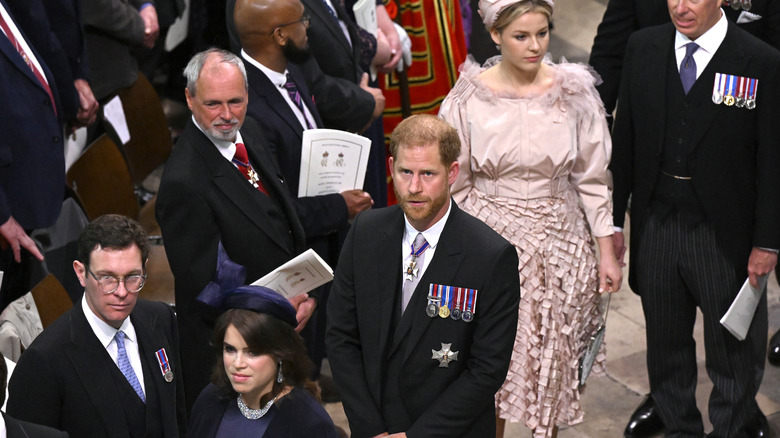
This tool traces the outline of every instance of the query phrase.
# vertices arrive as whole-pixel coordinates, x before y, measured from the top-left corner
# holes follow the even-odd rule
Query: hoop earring
[[[281,359],[278,363],[278,371],[276,381],[278,383],[282,383],[284,379],[282,368],[282,362]]]

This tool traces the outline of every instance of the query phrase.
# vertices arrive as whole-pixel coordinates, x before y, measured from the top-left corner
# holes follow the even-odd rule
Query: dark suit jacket
[[[332,52],[332,47],[327,47],[326,51],[319,56],[315,55],[300,66],[318,109],[323,118],[325,127],[353,132],[357,132],[364,128],[371,119],[374,108],[374,100],[371,94],[365,91],[358,86],[361,75],[350,74],[342,76],[319,66],[320,57],[345,56],[339,52]],[[232,51],[240,55],[241,45],[235,27],[233,18],[236,0],[226,0],[227,27]],[[322,37],[313,35],[310,27],[308,35],[310,45],[313,38]],[[312,15],[312,26],[318,21]],[[324,59],[329,65],[331,61]],[[341,33],[342,39],[346,40]]]
[[[332,420],[322,406],[307,392],[300,388],[293,388],[291,392],[274,405],[274,416],[262,437],[267,438],[337,438],[336,430]],[[236,400],[234,397],[224,398],[217,386],[209,384],[200,395],[193,409],[193,415],[187,431],[187,437],[194,438],[211,438],[215,437],[226,410],[230,406],[235,409]]]
[[[181,353],[184,361],[188,406],[192,405],[200,392],[208,383],[214,358],[208,343],[216,315],[206,306],[194,300],[215,274],[218,244],[220,240],[231,259],[247,268],[247,282],[253,282],[306,249],[304,233],[281,173],[273,156],[266,146],[259,127],[251,118],[247,118],[241,131],[250,160],[279,207],[275,210],[274,202],[247,183],[243,175],[222,156],[210,140],[190,121],[175,146],[162,176],[156,206],[156,215],[161,228],[167,254],[175,280],[176,303],[180,332],[188,334],[182,338]],[[273,210],[280,212],[281,216],[271,216]]]
[[[92,330],[83,312],[81,304],[77,304],[44,330],[21,356],[9,382],[8,413],[16,418],[66,431],[73,437],[129,437],[127,422],[114,380],[108,369],[115,364]],[[153,402],[147,399],[147,407],[156,404],[161,410],[164,438],[182,437],[186,423],[183,394],[183,384],[177,346],[178,335],[173,311],[166,305],[139,299],[130,317],[137,334],[141,359],[151,372],[144,374],[145,388],[154,387],[159,399]],[[155,355],[160,348],[165,348],[174,376],[173,382],[165,382]]]
[[[57,88],[60,94],[59,111],[60,119],[64,121],[76,119],[80,104],[78,93],[74,86],[74,78],[86,78],[83,71],[71,70],[79,67],[71,57],[70,51],[65,51],[66,43],[69,50],[73,50],[76,46],[83,50],[83,38],[81,34],[80,10],[78,2],[73,0],[55,0],[44,2],[40,0],[5,0],[11,8],[15,21],[25,32],[30,42],[42,56],[43,60],[53,73]],[[72,38],[61,43],[60,34],[55,33],[54,23],[58,24],[56,30],[63,32],[62,38]],[[49,22],[53,12],[55,21]],[[65,25],[64,20],[68,20],[69,27]],[[65,32],[69,33],[66,37]]]
[[[626,45],[631,34],[639,29],[671,22],[666,1],[662,0],[610,0],[594,41],[589,62],[602,77],[603,83],[597,87],[608,114],[612,114],[616,105]],[[745,30],[774,46],[780,49],[780,0],[753,0],[749,13],[759,15],[760,19],[739,25]],[[736,11],[725,5],[723,9],[729,20],[736,23],[743,10]]]
[[[48,427],[17,420],[3,413],[3,417],[6,427],[6,438],[67,438],[69,435],[65,432]]]
[[[2,131],[0,138],[0,224],[5,223],[11,215],[27,230],[46,227],[54,223],[61,208],[65,180],[62,129],[53,110],[51,100],[45,90],[8,39],[2,35],[0,42],[0,100],[0,124]],[[40,63],[56,100],[59,99],[55,80],[39,53],[32,47],[33,52]],[[0,0],[6,10],[10,11],[8,4]]]
[[[302,222],[307,239],[334,233],[347,222],[348,214],[346,203],[340,194],[335,194],[312,197],[298,198],[303,128],[295,115],[270,79],[260,70],[245,60],[249,86],[249,102],[247,115],[255,119],[261,127],[267,143],[277,160],[295,205],[298,215]],[[314,118],[318,128],[323,127],[321,118],[313,102],[302,73],[296,65],[288,64],[288,70],[300,93],[304,103]]]
[[[343,247],[328,305],[328,330],[326,337],[329,358],[334,378],[339,388],[354,437],[374,436],[387,430],[381,407],[387,358],[396,350],[404,356],[399,386],[402,401],[413,424],[406,432],[408,437],[487,437],[495,430],[494,394],[505,380],[517,328],[517,311],[520,295],[517,254],[515,248],[486,225],[459,209],[454,203],[435,252],[393,336],[393,345],[387,345],[391,335],[391,318],[396,307],[400,307],[401,259],[401,243],[404,231],[403,211],[397,206],[367,211],[358,215]],[[474,320],[469,323],[459,320],[428,317],[425,311],[429,283],[478,289],[478,305]],[[442,369],[430,352],[441,349],[441,343],[452,343],[452,350],[459,352],[458,359]]]
[[[145,3],[155,3],[151,0],[82,0],[83,20],[91,80],[91,86],[96,99],[102,102],[120,89],[131,86],[137,80],[138,64],[131,52],[132,47],[142,46],[144,36],[144,23],[139,14],[139,7]]]
[[[693,187],[708,222],[713,225],[718,242],[730,256],[738,277],[747,276],[747,262],[752,247],[780,248],[780,230],[777,225],[780,214],[780,129],[780,108],[776,103],[780,97],[780,53],[730,22],[726,38],[694,85],[712,90],[716,72],[759,79],[759,86],[755,110],[717,105],[708,100],[691,128],[691,151],[688,160]],[[641,233],[658,176],[664,141],[666,116],[663,110],[666,104],[667,75],[675,33],[673,25],[669,24],[637,31],[629,40],[623,72],[618,112],[613,133],[613,153],[610,167],[614,181],[614,221],[617,226],[623,225],[629,195],[633,194],[631,205],[632,235],[637,236]],[[634,269],[640,239],[635,238],[631,240],[630,284],[636,290]]]

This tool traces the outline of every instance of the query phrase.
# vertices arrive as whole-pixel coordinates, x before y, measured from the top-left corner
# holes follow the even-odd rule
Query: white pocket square
[[[750,12],[744,11],[742,11],[739,16],[736,23],[739,24],[743,24],[748,23],[759,20],[763,17],[761,16]]]

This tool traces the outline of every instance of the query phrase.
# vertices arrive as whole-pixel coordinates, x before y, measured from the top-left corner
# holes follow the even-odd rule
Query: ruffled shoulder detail
[[[496,56],[489,59],[482,65],[478,64],[470,55],[460,68],[461,77],[453,89],[453,93],[462,94],[467,92],[485,100],[500,99],[519,99],[538,100],[545,106],[559,106],[564,111],[570,111],[579,116],[597,111],[602,117],[605,113],[601,100],[595,87],[601,80],[597,73],[591,67],[578,63],[570,63],[563,59],[557,64],[553,63],[548,53],[543,61],[554,69],[554,82],[551,88],[539,95],[520,96],[514,93],[505,91],[496,91],[488,87],[479,77],[482,72],[500,62],[502,56]]]

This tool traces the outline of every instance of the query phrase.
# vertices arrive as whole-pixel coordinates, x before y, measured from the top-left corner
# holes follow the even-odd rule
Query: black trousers
[[[717,244],[713,229],[705,222],[693,224],[674,214],[662,220],[651,215],[638,236],[641,250],[637,259],[637,277],[646,321],[647,361],[651,390],[661,416],[667,428],[667,437],[703,437],[702,417],[696,406],[695,393],[697,378],[696,347],[693,332],[697,307],[702,310],[707,373],[714,385],[709,401],[709,416],[714,428],[711,437],[735,438],[748,436],[744,428],[760,414],[755,398],[762,380],[767,337],[767,313],[766,292],[762,297],[745,341],[738,341],[719,323],[747,276],[747,272],[738,275],[725,253]]]

